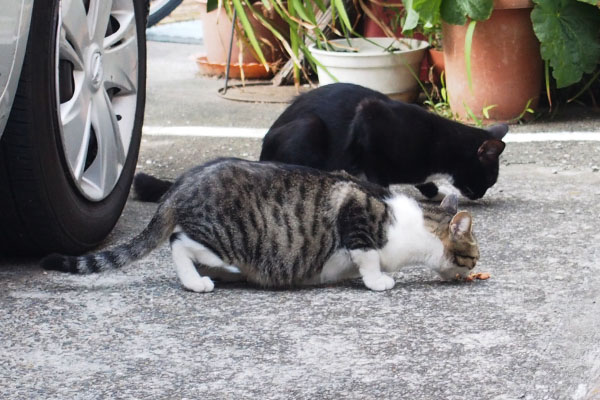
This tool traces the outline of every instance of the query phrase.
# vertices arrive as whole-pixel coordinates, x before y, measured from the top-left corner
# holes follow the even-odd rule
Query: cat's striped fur
[[[181,176],[164,196],[148,226],[134,239],[110,250],[79,257],[52,255],[42,261],[43,268],[84,274],[122,267],[146,255],[169,237],[177,273],[185,288],[200,292],[214,289],[210,275],[228,279],[242,278],[266,287],[287,287],[338,280],[361,275],[366,286],[374,290],[390,289],[395,281],[381,271],[392,272],[407,264],[422,263],[429,265],[445,277],[466,276],[479,256],[477,244],[471,233],[471,216],[464,212],[454,215],[456,204],[425,208],[425,216],[415,201],[400,195],[392,195],[389,190],[342,173],[328,173],[305,167],[230,159],[221,159],[192,169]],[[460,257],[453,252],[459,246],[461,252]]]

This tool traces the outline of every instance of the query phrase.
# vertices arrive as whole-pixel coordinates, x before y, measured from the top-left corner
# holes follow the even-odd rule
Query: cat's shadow
[[[325,284],[306,286],[297,286],[289,288],[266,288],[251,282],[227,282],[214,280],[215,286],[215,290],[247,290],[269,292],[301,292],[331,290],[352,290],[374,292],[365,286],[361,279],[357,279],[349,280],[331,284]],[[438,288],[453,288],[468,285],[476,284],[476,282],[448,281],[432,278],[428,278],[423,280],[411,279],[404,280],[402,279],[397,279],[394,288],[385,292],[391,292],[400,289],[415,291]]]
[[[367,288],[360,278],[329,284],[305,286],[297,286],[289,288],[266,288],[254,283],[244,281],[230,282],[214,280],[215,285],[214,292],[237,291],[279,293],[325,292],[349,292],[347,291],[382,293],[392,294],[399,291],[406,292],[419,292],[431,290],[438,290],[452,289],[462,286],[469,287],[475,284],[487,283],[483,281],[464,282],[460,281],[445,281],[433,278],[420,279],[410,277],[406,279],[397,279],[394,288],[383,292],[376,292]],[[56,282],[46,287],[51,293],[78,293],[83,291],[90,292],[101,292],[106,290],[123,289],[135,285],[130,282],[124,282],[120,284],[110,283],[90,283],[79,285],[75,282]],[[177,279],[160,279],[155,281],[145,281],[146,287],[155,289],[159,286],[167,290],[182,291],[188,293],[195,293],[184,288]]]
[[[484,210],[488,209],[501,208],[507,205],[510,202],[506,199],[496,198],[485,198],[476,200],[472,200],[464,198],[460,198],[458,207],[461,209],[479,209]],[[440,202],[428,199],[426,199],[422,198],[417,198],[417,202],[421,204],[435,205],[439,205]]]
[[[472,200],[458,194],[459,204],[459,208],[474,209],[487,209],[500,208],[504,206],[508,203],[508,199],[486,196],[476,200]],[[426,198],[416,189],[414,185],[406,184],[396,184],[391,186],[392,192],[401,194],[414,198],[419,204],[436,205],[440,205],[442,200],[435,200]]]

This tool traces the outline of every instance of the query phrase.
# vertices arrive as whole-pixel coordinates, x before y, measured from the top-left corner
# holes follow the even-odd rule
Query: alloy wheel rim
[[[65,159],[75,186],[83,196],[92,201],[101,201],[111,193],[118,181],[126,161],[133,132],[138,92],[138,50],[136,24],[133,2],[129,0],[61,0],[60,5],[56,52],[56,87],[60,133]]]

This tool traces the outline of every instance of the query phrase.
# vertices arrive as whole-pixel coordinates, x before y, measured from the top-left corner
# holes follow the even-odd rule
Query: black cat
[[[427,197],[432,198],[439,194],[437,186],[427,180],[436,174],[444,174],[463,195],[471,199],[481,198],[489,187],[495,184],[498,175],[499,157],[506,145],[501,140],[508,131],[508,126],[503,124],[484,129],[468,126],[433,114],[416,105],[395,101],[380,93],[354,84],[338,83],[320,87],[298,97],[276,120],[264,137],[260,161],[275,161],[308,166],[328,171],[343,170],[384,186],[399,183],[413,183]],[[156,179],[144,174],[137,174],[133,187],[141,201],[156,201],[170,186],[170,182]]]

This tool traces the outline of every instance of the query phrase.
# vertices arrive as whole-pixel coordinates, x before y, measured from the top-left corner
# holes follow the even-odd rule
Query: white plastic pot
[[[381,92],[391,97],[407,101],[414,101],[418,92],[418,83],[415,77],[419,75],[421,62],[429,45],[426,41],[405,38],[397,39],[384,37],[386,38],[371,38],[367,40],[360,38],[352,38],[349,45],[346,39],[331,40],[335,44],[339,44],[343,48],[353,47],[357,52],[345,51],[328,51],[316,48],[316,45],[311,45],[309,49],[314,58],[328,70],[330,74],[317,65],[317,73],[320,86],[336,82],[342,82],[358,84]],[[390,46],[399,50],[390,51],[384,50]]]

